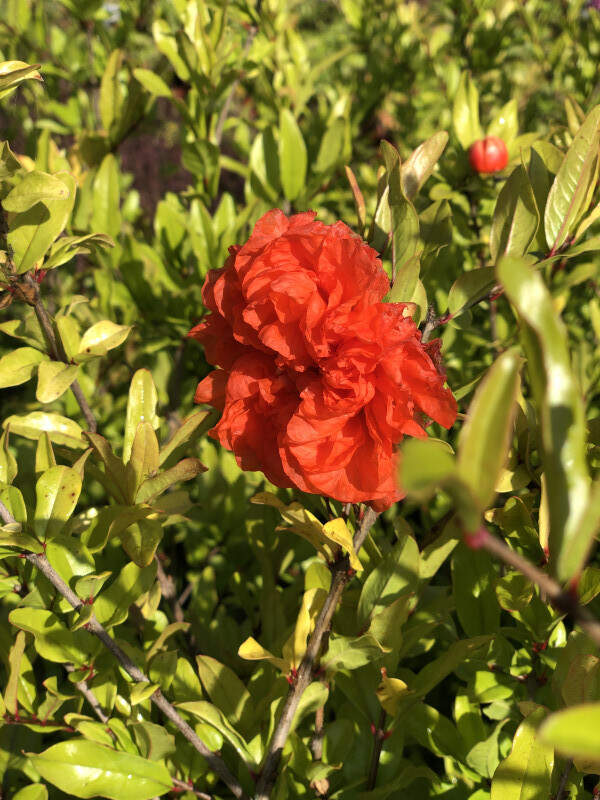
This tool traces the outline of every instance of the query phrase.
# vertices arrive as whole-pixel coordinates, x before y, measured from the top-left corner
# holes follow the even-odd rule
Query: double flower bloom
[[[211,404],[224,413],[210,433],[235,455],[242,470],[261,470],[273,484],[325,495],[343,502],[367,502],[381,511],[403,496],[397,484],[397,445],[405,435],[424,437],[427,417],[449,428],[456,418],[456,403],[436,365],[436,342],[423,346],[416,324],[405,314],[405,304],[380,302],[389,290],[389,281],[375,252],[340,221],[330,226],[315,220],[312,211],[288,217],[274,209],[259,219],[247,244],[232,248],[223,269],[210,271],[203,288],[203,301],[211,313],[188,334],[203,343],[207,360],[218,368],[199,383],[194,401]]]

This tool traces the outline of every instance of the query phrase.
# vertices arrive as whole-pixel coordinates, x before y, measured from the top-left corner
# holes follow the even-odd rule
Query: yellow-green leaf
[[[0,358],[0,388],[4,388],[19,385],[29,380],[40,363],[48,358],[45,354],[31,347],[22,347],[12,351]]]
[[[7,418],[3,424],[5,428],[10,425],[11,432],[36,441],[45,430],[54,444],[63,445],[69,447],[82,449],[86,447],[82,428],[74,421],[54,413],[38,412],[32,412],[24,416],[14,415]]]
[[[69,365],[62,362],[52,361],[45,361],[39,365],[38,374],[38,381],[36,393],[36,399],[42,403],[50,403],[62,396],[76,379],[79,369],[78,365]]]

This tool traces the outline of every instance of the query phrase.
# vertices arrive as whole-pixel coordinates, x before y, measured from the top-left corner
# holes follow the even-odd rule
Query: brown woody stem
[[[175,708],[158,689],[151,697],[152,701],[177,728],[187,740],[206,760],[211,768],[228,787],[235,797],[241,800],[248,800],[239,782],[231,772],[223,760],[206,746],[191,727],[179,714]],[[109,634],[102,624],[93,615],[84,627],[99,639],[112,654],[135,682],[149,682],[149,678],[137,667]],[[58,592],[77,612],[83,608],[84,603],[69,587],[51,565],[44,554],[26,553],[25,558],[43,574]],[[5,524],[14,524],[16,521],[5,505],[0,500],[0,516]]]
[[[324,604],[316,621],[314,630],[292,686],[291,686],[279,719],[269,744],[262,771],[257,786],[255,800],[265,800],[269,798],[277,777],[278,769],[283,749],[287,740],[295,713],[304,692],[312,680],[313,667],[321,651],[323,641],[330,628],[332,618],[345,587],[351,577],[347,556],[332,567],[332,580],[330,589]],[[358,553],[377,517],[377,513],[368,507],[353,540],[354,549]]]
[[[559,583],[511,548],[497,537],[492,535],[484,527],[476,533],[465,537],[466,544],[476,549],[484,549],[489,553],[521,573],[533,583],[538,586],[551,604],[562,613],[571,617],[600,649],[600,622],[583,606],[579,602],[575,594],[562,588]]]
[[[51,319],[43,303],[38,284],[31,276],[27,275],[25,280],[33,295],[33,300],[32,304],[46,342],[51,358],[56,361],[61,361],[67,364],[71,363],[67,356],[61,341],[55,334]],[[89,432],[97,432],[97,423],[94,415],[85,397],[77,380],[75,380],[70,386],[88,426]]]

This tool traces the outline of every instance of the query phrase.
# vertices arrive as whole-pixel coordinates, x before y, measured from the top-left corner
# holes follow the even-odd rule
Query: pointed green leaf
[[[48,791],[45,785],[39,783],[35,783],[23,788],[14,795],[13,800],[48,800]]]
[[[529,246],[535,236],[539,222],[539,216],[533,191],[526,170],[522,165],[518,165],[509,176],[498,196],[494,213],[490,234],[490,249],[493,262],[496,262],[499,256],[507,254],[520,256],[526,253]]]
[[[445,131],[439,131],[415,149],[401,167],[401,180],[403,193],[408,200],[412,200],[418,193],[422,186],[432,173],[447,144],[449,134]]]
[[[512,750],[509,756],[500,763],[493,776],[491,790],[491,800],[522,800],[526,798],[548,798],[551,793],[551,781],[554,758],[553,748],[543,741],[538,734],[537,729],[546,713],[545,709],[539,708],[527,717],[520,725],[514,737]]]
[[[202,433],[212,426],[216,416],[210,412],[203,411],[197,412],[186,418],[174,432],[171,438],[160,448],[159,463],[161,466],[170,460],[180,448],[182,449],[193,442]]]
[[[138,80],[143,87],[154,96],[159,97],[171,97],[172,93],[169,87],[160,76],[148,69],[142,68],[137,68],[133,70],[134,77]]]
[[[38,477],[42,473],[48,470],[52,467],[56,466],[56,459],[53,450],[50,438],[46,432],[43,432],[38,440],[36,449],[35,466],[35,472]]]
[[[116,240],[121,230],[121,214],[119,204],[120,198],[118,165],[114,155],[110,153],[103,158],[94,180],[93,187],[93,194],[94,200],[91,221],[92,229],[105,234]]]
[[[75,361],[82,361],[92,357],[105,355],[108,351],[117,347],[123,343],[130,333],[132,326],[126,325],[118,325],[108,320],[103,320],[91,326],[83,335],[79,344],[79,350],[75,357]]]
[[[479,117],[479,94],[468,72],[462,72],[458,88],[454,98],[453,109],[453,123],[456,135],[463,149],[467,150],[473,142],[482,138],[482,132]]]
[[[5,484],[11,484],[16,476],[18,471],[17,463],[15,458],[9,448],[9,427],[7,427],[0,437],[0,483]]]
[[[36,484],[36,495],[37,499],[34,522],[34,530],[39,539],[43,541],[56,535],[63,527],[75,508],[82,488],[82,480],[78,472],[71,468],[64,466],[53,466],[41,475]]]
[[[201,655],[196,657],[200,679],[205,690],[210,699],[226,716],[233,724],[237,724],[245,718],[252,714],[252,700],[250,695],[243,684],[234,672],[226,666],[210,656]]]
[[[518,108],[516,99],[510,99],[500,110],[490,123],[487,130],[487,136],[495,136],[501,138],[505,143],[509,149],[518,133],[518,123],[517,110]]]
[[[123,462],[127,463],[130,459],[132,445],[139,422],[148,422],[156,430],[160,424],[156,412],[156,408],[158,400],[156,389],[150,372],[145,369],[140,369],[133,376],[129,391],[123,446]]]
[[[117,48],[110,54],[100,83],[99,102],[100,118],[105,131],[109,132],[113,124],[117,122],[122,112],[122,108],[124,100],[123,93],[119,79],[119,72],[121,68],[123,60],[123,52]]]
[[[528,370],[535,400],[540,414],[543,465],[548,488],[550,527],[549,549],[552,570],[561,582],[568,580],[580,571],[591,544],[589,527],[581,528],[590,500],[590,481],[586,459],[586,433],[584,408],[580,389],[572,375],[568,347],[568,336],[563,324],[554,309],[552,299],[539,274],[520,259],[505,257],[498,263],[498,276],[520,317],[523,346],[528,359]]]
[[[488,296],[496,284],[495,273],[493,267],[483,267],[463,273],[453,284],[448,295],[448,309],[451,315],[456,316]]]
[[[201,473],[206,471],[206,467],[197,459],[193,458],[185,458],[173,467],[158,474],[144,481],[137,492],[136,499],[137,503],[151,502],[157,496],[176,483],[192,479]]]
[[[36,399],[42,403],[50,403],[62,396],[76,379],[79,371],[79,367],[75,365],[69,365],[62,362],[52,361],[45,361],[39,365],[38,372],[38,382],[36,392]]]
[[[162,538],[163,532],[161,522],[155,519],[148,519],[142,518],[127,527],[121,534],[121,541],[124,549],[135,565],[142,567],[146,567],[152,562],[158,546]]]
[[[460,433],[457,464],[460,477],[468,484],[484,511],[495,495],[495,487],[500,471],[506,462],[520,382],[519,374],[521,359],[516,349],[511,349],[500,355],[479,385],[469,408],[466,421]]]
[[[76,192],[76,184],[74,179],[69,173],[59,173],[54,177],[63,183],[66,189],[66,196],[56,196],[48,206],[41,203],[37,203],[26,211],[19,213],[11,220],[7,237],[7,241],[13,249],[13,260],[18,273],[26,272],[40,262],[52,244],[65,227],[74,205]]]
[[[282,109],[280,113],[280,125],[279,166],[281,183],[286,199],[293,201],[299,196],[305,185],[307,165],[307,155],[306,146],[300,129],[290,109]]]
[[[597,176],[598,162],[598,152],[600,140],[600,106],[596,106],[589,114],[576,135],[556,175],[546,203],[544,223],[547,243],[553,252],[562,246],[587,208],[591,199],[590,190]]]

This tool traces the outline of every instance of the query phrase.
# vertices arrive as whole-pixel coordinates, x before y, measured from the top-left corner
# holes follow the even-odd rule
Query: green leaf
[[[403,302],[410,302],[414,296],[418,281],[420,272],[420,259],[419,255],[414,255],[406,261],[399,267],[392,287],[385,300],[392,303]]]
[[[546,712],[546,709],[539,708],[527,717],[520,725],[514,737],[512,750],[509,756],[500,763],[492,779],[491,800],[522,800],[526,797],[534,798],[548,798],[551,793],[551,779],[554,760],[553,749],[538,736],[537,729]]]
[[[279,150],[279,166],[281,185],[286,199],[293,201],[299,196],[305,186],[307,166],[307,155],[306,146],[300,129],[290,109],[283,108],[280,113],[280,122],[279,135],[280,139]]]
[[[105,797],[114,800],[122,800],[125,796],[130,800],[145,800],[165,794],[173,788],[170,775],[163,763],[148,760],[136,755],[112,749],[92,741],[74,738],[51,746],[39,755],[28,753],[35,769],[47,781],[66,793],[81,798]]]
[[[48,800],[48,791],[45,785],[39,783],[35,783],[23,788],[13,796],[13,800]]]
[[[42,403],[50,403],[62,396],[76,379],[80,368],[76,365],[69,365],[62,362],[52,361],[46,361],[39,364],[38,375],[38,382],[36,392],[36,399]]]
[[[18,473],[18,469],[16,460],[9,448],[9,427],[0,435],[0,484],[11,484]]]
[[[586,443],[585,414],[580,389],[571,372],[567,331],[554,309],[551,297],[540,276],[521,259],[506,257],[499,261],[498,274],[509,298],[516,308],[521,322],[523,346],[528,359],[528,367],[533,393],[540,414],[543,466],[547,483],[550,518],[549,550],[552,570],[561,582],[568,580],[580,571],[591,545],[594,528],[581,527],[590,503],[590,482],[586,460]]]
[[[406,264],[417,255],[419,246],[419,217],[411,202],[403,198],[399,198],[396,202],[392,202],[392,187],[389,192],[392,232],[392,259],[393,269],[402,272]],[[413,292],[416,285],[416,278],[413,285]]]
[[[54,177],[62,182],[66,189],[65,195],[53,198],[52,202],[48,207],[41,203],[37,203],[26,211],[19,213],[11,220],[7,237],[8,244],[13,248],[13,262],[18,273],[23,273],[29,270],[42,260],[47,251],[65,227],[74,205],[76,192],[76,185],[75,180],[69,173],[58,173]]]
[[[468,72],[462,72],[457,91],[454,98],[453,109],[453,123],[456,135],[463,149],[467,150],[473,142],[482,138],[482,132],[479,117],[479,94]]]
[[[520,375],[521,358],[514,347],[500,355],[478,386],[468,411],[467,418],[460,432],[457,463],[459,475],[471,489],[480,504],[481,509],[485,510],[493,498],[499,473],[506,462],[516,407],[516,401],[520,388]]]
[[[148,69],[140,68],[133,69],[133,75],[146,90],[156,97],[171,97],[172,93],[169,87],[160,76]]]
[[[279,157],[277,145],[273,132],[270,127],[255,136],[249,155],[250,179],[250,185],[254,193],[269,203],[274,203],[278,196],[280,185]]]
[[[447,144],[449,134],[445,131],[439,131],[415,149],[401,167],[401,180],[402,190],[407,200],[412,200],[418,193],[425,182],[432,173]]]
[[[364,584],[360,596],[357,611],[357,621],[361,628],[374,611],[390,604],[401,596],[415,591],[418,584],[419,574],[419,548],[411,535],[406,535],[395,544],[391,551],[383,556],[381,560],[369,575]]]
[[[167,731],[164,726],[155,724],[151,722],[143,721],[134,723],[130,725],[137,745],[140,752],[143,757],[155,761],[159,761],[168,756],[172,755],[176,752],[175,737]]]
[[[524,255],[535,236],[539,223],[539,216],[535,199],[529,177],[523,165],[518,165],[511,173],[501,190],[497,200],[494,212],[490,234],[490,249],[493,263],[497,261],[500,256],[506,254],[519,256]]]
[[[561,247],[573,231],[578,221],[588,208],[598,169],[598,152],[600,141],[600,106],[596,106],[589,114],[576,135],[556,175],[546,203],[544,225],[548,246],[554,251]]]
[[[423,697],[433,688],[451,673],[455,671],[470,655],[489,645],[493,637],[489,635],[481,635],[470,639],[463,639],[456,642],[443,654],[426,665],[417,675],[412,683],[411,688],[418,696]]]
[[[41,475],[36,484],[36,494],[37,500],[35,512],[34,531],[41,541],[51,538],[60,532],[74,510],[82,488],[82,478],[76,470],[63,466],[53,466]]]
[[[21,551],[26,551],[38,553],[43,550],[43,545],[35,538],[22,532],[22,527],[20,523],[10,523],[0,527],[0,546],[5,547],[13,547],[17,548]],[[5,502],[5,498],[0,498]]]
[[[99,646],[91,635],[84,631],[70,631],[59,619],[55,614],[42,608],[23,607],[12,610],[9,615],[9,621],[16,627],[33,634],[35,647],[41,657],[56,663],[71,663],[78,665],[89,663]]]
[[[26,644],[26,637],[24,631],[19,631],[10,649],[8,657],[9,671],[8,679],[4,691],[4,703],[9,713],[14,716],[18,713],[18,688],[22,662]]]
[[[133,562],[140,567],[146,567],[152,562],[157,548],[162,538],[163,530],[160,521],[153,519],[148,519],[142,518],[127,527],[121,534],[121,541],[124,549]]]
[[[156,564],[153,563],[143,569],[132,563],[129,563],[118,573],[110,586],[101,593],[94,603],[96,618],[106,627],[111,627],[120,624],[127,619],[130,605],[149,590],[154,581],[156,573]]]
[[[26,80],[31,79],[43,81],[41,74],[37,71],[41,64],[30,65],[25,62],[14,60],[9,61],[0,62],[0,99],[4,98],[15,90],[19,84]]]
[[[140,487],[136,496],[136,503],[152,502],[156,497],[164,492],[174,484],[183,481],[191,480],[203,472],[207,469],[197,458],[185,458],[173,467],[145,480]]]
[[[123,52],[117,48],[109,56],[107,62],[100,84],[99,101],[99,108],[102,125],[107,133],[113,126],[117,124],[122,113],[124,100],[123,93],[119,79],[119,74],[123,61]]]
[[[226,716],[234,724],[243,723],[253,712],[251,696],[235,673],[226,666],[210,656],[202,655],[196,657],[200,679],[205,690],[211,700]]]
[[[54,444],[83,449],[86,445],[81,427],[74,421],[54,413],[38,412],[33,412],[24,416],[13,415],[7,418],[3,423],[4,428],[10,427],[11,432],[29,439],[37,440],[43,432],[47,433]]]
[[[509,149],[518,133],[518,120],[517,113],[518,107],[516,99],[510,99],[500,110],[490,123],[487,130],[487,136],[496,136],[503,140]]]
[[[115,240],[121,231],[121,215],[119,205],[120,196],[119,185],[119,174],[117,162],[115,156],[110,153],[103,158],[94,180],[93,187],[93,194],[94,200],[91,221],[92,229],[108,235]]]
[[[452,286],[448,295],[448,310],[453,317],[458,315],[487,297],[496,284],[495,273],[493,267],[483,267],[462,273]]]
[[[179,50],[176,37],[166,20],[156,19],[152,26],[152,33],[158,50],[169,60],[179,79],[184,82],[190,81],[190,72],[184,60],[179,54]]]
[[[203,701],[194,701],[190,702],[176,704],[179,709],[191,714],[202,721],[207,723],[222,735],[234,748],[238,754],[246,764],[249,769],[256,770],[257,766],[256,760],[248,748],[248,745],[243,738],[227,720],[221,711],[209,702]]]
[[[159,468],[159,447],[157,438],[152,426],[149,422],[141,422],[138,426],[134,437],[129,464],[133,471],[135,478],[135,492],[147,478],[155,476]]]
[[[95,233],[78,236],[68,236],[62,237],[52,245],[49,256],[44,260],[43,269],[52,269],[61,265],[69,261],[77,255],[81,253],[90,253],[97,250],[115,246],[113,240],[105,234]],[[56,319],[57,324],[61,318]]]
[[[159,427],[159,420],[156,413],[156,408],[158,400],[156,389],[150,372],[145,369],[140,369],[133,376],[129,390],[123,446],[123,462],[127,463],[130,459],[132,445],[139,423],[144,422],[150,423],[154,430]]]
[[[126,339],[132,329],[132,326],[115,324],[109,320],[104,320],[94,324],[88,329],[84,333],[79,344],[79,350],[75,357],[75,361],[83,361],[91,357],[103,356],[109,351],[121,345]]]
[[[169,461],[187,446],[194,442],[197,437],[211,426],[215,420],[215,415],[210,412],[204,411],[197,412],[186,418],[174,432],[171,438],[160,448],[159,459],[159,465],[161,466]]]
[[[32,376],[40,363],[48,358],[45,354],[31,347],[22,347],[12,351],[0,358],[0,388],[4,388],[19,385],[29,380]]]
[[[498,631],[501,611],[494,589],[494,583],[497,576],[491,557],[483,551],[475,551],[462,544],[453,552],[452,563],[452,577],[453,595],[456,607],[456,612],[462,627],[469,637]]]
[[[160,687],[157,683],[152,683],[148,681],[143,681],[132,684],[130,692],[130,700],[132,707],[149,699]]]
[[[45,203],[49,207],[59,198],[65,201],[69,196],[69,187],[59,178],[43,172],[33,171],[26,174],[20,182],[16,184],[2,201],[4,211],[15,213],[25,212],[39,202]]]

